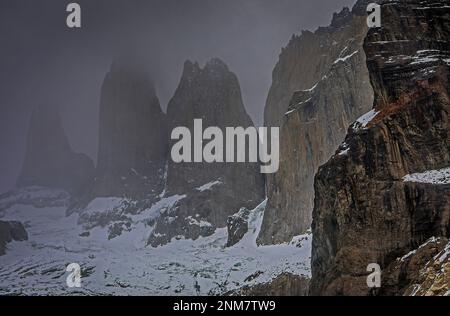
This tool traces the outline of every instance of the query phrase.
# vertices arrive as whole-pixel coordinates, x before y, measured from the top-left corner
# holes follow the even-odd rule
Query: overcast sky
[[[31,110],[36,104],[50,102],[59,106],[72,147],[78,152],[84,152],[96,160],[99,97],[102,81],[114,57],[122,53],[137,53],[145,57],[146,65],[154,80],[161,103],[164,109],[176,88],[184,61],[188,59],[202,63],[212,57],[218,57],[224,60],[240,80],[245,105],[256,124],[261,124],[265,101],[271,82],[271,73],[277,61],[281,48],[286,45],[293,33],[300,33],[302,29],[312,30],[330,23],[333,12],[340,11],[343,6],[352,6],[355,0],[79,0],[82,10],[82,29],[67,29],[65,22],[67,14],[65,9],[70,0],[0,0],[0,145],[1,149],[0,166],[0,192],[5,191],[14,185],[24,157],[25,139]]]

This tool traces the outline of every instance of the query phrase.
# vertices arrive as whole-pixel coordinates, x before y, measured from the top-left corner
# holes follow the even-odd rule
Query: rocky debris
[[[118,236],[123,235],[121,234],[125,231],[131,231],[131,223],[129,222],[116,222],[109,226],[108,231],[108,239],[110,240]]]
[[[257,284],[252,286],[248,286],[248,285],[233,291],[225,293],[224,295],[235,296],[308,296],[309,280],[306,276],[300,276],[289,273],[282,273],[269,282],[265,283]]]
[[[56,106],[44,104],[36,107],[32,113],[26,143],[26,153],[22,169],[17,182],[17,187],[22,188],[29,186],[39,186],[66,190],[75,196],[80,196],[91,183],[94,172],[94,165],[91,159],[83,154],[78,154],[73,151],[70,145],[65,132]]]
[[[165,214],[157,219],[155,229],[149,237],[148,244],[154,247],[167,244],[173,240],[188,239],[196,240],[200,237],[209,236],[215,232],[215,228],[212,224],[198,216],[183,216],[178,213],[178,209],[175,208],[176,216],[167,216]]]
[[[88,237],[90,234],[90,230],[97,228],[105,228],[107,232],[107,238],[110,240],[121,235],[124,232],[129,232],[140,222],[135,218],[144,218],[150,226],[152,218],[149,214],[148,218],[144,213],[147,208],[148,201],[144,200],[139,201],[125,198],[97,198],[92,201],[84,208],[80,210],[77,223],[85,230],[82,237]]]
[[[441,296],[446,294],[450,289],[450,245],[448,239],[432,237],[423,244],[401,257],[393,261],[386,269],[385,274],[388,278],[385,283],[386,295],[392,295],[423,296]]]
[[[100,125],[98,157],[96,176],[92,197],[129,197],[139,199],[157,196],[164,188],[165,165],[167,154],[167,132],[166,117],[162,110],[153,85],[148,75],[139,67],[121,59],[113,63],[110,71],[106,76],[102,86],[99,117]]]
[[[447,243],[444,249],[443,249],[429,261],[424,266],[420,271],[418,276],[414,282],[413,280],[405,292],[404,295],[421,296],[450,296],[450,243]]]
[[[262,229],[258,240],[258,244],[273,244],[287,242],[294,236],[304,233],[311,226],[314,194],[314,176],[319,166],[327,161],[344,138],[349,124],[372,107],[373,101],[373,93],[369,78],[363,44],[367,29],[365,11],[356,10],[357,6],[351,11],[347,8],[334,15],[331,25],[325,28],[320,28],[314,33],[304,31],[300,37],[295,36],[283,51],[273,73],[274,79],[267,101],[265,115],[266,125],[281,126],[280,137],[280,167],[277,173],[266,176],[268,203]]]
[[[349,128],[347,137],[331,160],[319,169],[315,182],[315,201],[313,219],[312,277],[310,291],[313,295],[402,295],[406,286],[403,273],[397,278],[398,272],[390,272],[389,267],[396,259],[412,251],[432,237],[450,237],[450,185],[441,179],[435,182],[429,180],[430,171],[446,170],[450,164],[450,126],[447,115],[450,111],[449,82],[450,1],[432,1],[407,0],[382,3],[383,27],[369,30],[364,46],[375,97],[374,109]],[[378,263],[383,271],[381,288],[375,290],[366,287],[366,267],[371,263]]]
[[[216,162],[176,163],[169,159],[167,173],[167,181],[164,193],[166,197],[176,195],[185,195],[170,212],[170,222],[162,217],[157,222],[154,230],[149,240],[149,244],[156,246],[163,244],[178,236],[195,239],[206,234],[210,234],[218,227],[225,227],[228,216],[232,215],[242,207],[252,209],[264,199],[264,178],[260,172],[258,163],[224,163]],[[202,69],[198,64],[187,61],[184,66],[182,77],[174,96],[169,103],[167,113],[170,131],[177,127],[187,127],[193,136],[193,125],[195,119],[202,119],[203,130],[211,126],[219,127],[224,131],[226,127],[251,127],[253,124],[243,105],[239,83],[235,74],[230,71],[225,63],[218,59],[211,59]],[[170,140],[170,148],[177,140]]]
[[[226,247],[229,247],[234,245],[240,241],[248,231],[248,221],[250,212],[247,208],[242,208],[239,212],[229,217],[227,221],[227,226],[228,238],[227,242]]]
[[[28,240],[28,235],[22,223],[15,221],[0,221],[0,256],[5,254],[6,248],[7,243],[14,241],[23,241]]]

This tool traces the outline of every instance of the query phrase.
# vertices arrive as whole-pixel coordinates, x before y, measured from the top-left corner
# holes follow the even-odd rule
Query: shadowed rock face
[[[40,105],[33,110],[30,122],[26,145],[26,154],[21,173],[16,184],[20,187],[33,186],[42,186],[46,187],[64,189],[75,195],[83,194],[84,190],[91,182],[94,172],[94,165],[91,159],[85,155],[73,152],[63,128],[57,108],[51,105]]]
[[[28,234],[23,226],[20,222],[12,221],[0,221],[0,256],[5,254],[6,248],[7,243],[14,241],[21,241],[28,240]]]
[[[242,208],[239,212],[229,217],[227,221],[227,227],[228,239],[225,247],[230,247],[238,243],[245,235],[248,231],[248,221],[250,212],[247,208]]]
[[[149,78],[143,71],[129,63],[121,61],[114,62],[104,81],[101,92],[99,142],[97,172],[94,190],[94,196],[126,196],[134,198],[150,197],[158,194],[162,191],[164,184],[164,169],[167,152],[167,134],[166,117],[162,111],[153,85]]]
[[[257,163],[175,163],[169,158],[168,163],[167,180],[165,196],[177,195],[187,195],[179,203],[171,216],[176,219],[169,223],[162,217],[149,241],[152,245],[156,245],[168,242],[174,236],[181,235],[188,238],[195,238],[212,233],[216,227],[226,227],[227,217],[237,212],[242,207],[252,209],[264,199],[264,180]],[[212,59],[202,69],[198,64],[187,61],[184,66],[182,77],[174,96],[169,103],[167,112],[170,132],[177,127],[187,127],[191,132],[191,138],[194,138],[194,119],[203,119],[203,130],[211,126],[219,127],[225,136],[225,127],[251,127],[253,124],[243,105],[239,83],[235,74],[230,71],[225,63],[218,59]],[[177,142],[176,140],[169,141],[171,146]]]
[[[382,28],[370,30],[364,46],[375,96],[374,110],[351,127],[344,143],[330,161],[320,168],[315,181],[315,202],[313,220],[312,277],[310,293],[316,295],[401,295],[422,266],[396,267],[397,258],[404,256],[432,237],[450,237],[450,182],[445,170],[450,164],[450,126],[448,118],[450,110],[449,84],[450,38],[450,2],[407,0],[382,3]],[[370,290],[366,285],[367,265],[371,263],[378,263],[383,270],[381,289]],[[420,262],[427,261],[421,256]],[[429,251],[430,256],[437,252]]]
[[[344,138],[349,124],[372,107],[373,99],[373,92],[370,84],[364,51],[362,47],[367,30],[365,10],[361,10],[364,1],[359,1],[353,10],[345,9],[334,15],[331,25],[325,28],[319,28],[315,33],[305,32],[299,37],[294,37],[282,53],[273,74],[274,78],[267,102],[265,116],[267,125],[281,125],[280,142],[280,168],[276,174],[267,175],[266,180],[268,202],[261,231],[258,240],[258,244],[272,244],[288,242],[295,236],[306,232],[311,227],[314,193],[314,176],[320,165],[327,161]]]
[[[181,80],[174,96],[169,103],[167,112],[171,131],[174,127],[185,126],[189,128],[193,137],[193,127],[194,119],[203,119],[203,130],[210,126],[216,126],[222,129],[224,136],[226,127],[252,127],[253,123],[246,111],[242,101],[240,86],[236,75],[230,71],[225,63],[218,59],[211,59],[202,70],[197,63],[186,62]],[[183,193],[224,177],[223,182],[227,180],[240,182],[244,193],[254,191],[258,196],[261,190],[262,177],[259,173],[259,164],[237,163],[185,163],[177,164],[169,160],[167,190],[168,194]],[[253,187],[244,188],[248,185]],[[172,145],[176,141],[171,141]],[[226,152],[224,145],[224,153]]]

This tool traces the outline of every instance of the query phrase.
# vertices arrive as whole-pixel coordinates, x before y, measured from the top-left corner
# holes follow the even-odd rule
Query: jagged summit
[[[215,69],[219,70],[228,71],[229,70],[227,64],[219,58],[212,58],[207,63],[206,62],[205,69]]]
[[[195,74],[201,71],[201,68],[198,62],[193,62],[189,60],[186,60],[184,63],[182,77],[183,77],[187,76],[191,74]]]
[[[225,71],[229,70],[227,65],[224,61],[217,57],[213,57],[206,62],[203,68],[204,69],[213,69],[211,68],[221,69]],[[185,61],[184,65],[184,69],[187,70],[202,70],[202,68],[197,61],[192,61],[188,59],[188,60]]]
[[[182,126],[185,124],[192,124],[194,118],[203,118],[205,125],[212,126],[242,126],[252,126],[253,122],[247,113],[243,104],[239,81],[236,75],[230,71],[227,65],[221,60],[217,58],[213,58],[207,62],[202,69],[197,62],[185,61],[182,77],[173,97],[168,104],[167,113],[171,127]]]
[[[78,154],[73,151],[70,145],[62,124],[57,106],[50,104],[42,104],[34,108],[31,116],[29,129],[26,144],[26,153],[21,173],[17,182],[17,187],[34,186],[42,186],[63,189],[75,194],[81,194],[85,187],[90,182],[93,175],[94,165],[90,158],[83,154]]]
[[[340,12],[336,13],[333,14],[333,16],[332,21],[330,26],[334,28],[337,28],[342,27],[348,24],[352,17],[352,13],[348,7],[344,7]]]
[[[263,178],[256,163],[175,163],[169,158],[167,174],[166,196],[184,196],[171,216],[177,218],[170,222],[161,217],[148,243],[157,245],[169,242],[173,237],[181,235],[187,238],[194,238],[211,234],[218,227],[225,227],[228,216],[238,212],[241,207],[253,208],[264,199]],[[185,63],[182,77],[173,97],[169,102],[167,111],[169,130],[182,126],[187,127],[194,136],[193,125],[195,119],[202,119],[204,129],[210,126],[215,126],[220,128],[231,127],[249,127],[254,125],[246,111],[242,100],[240,86],[237,76],[229,70],[226,64],[219,59],[213,58],[202,68],[196,63],[189,61]],[[170,140],[169,144],[173,145],[176,141]]]
[[[106,76],[102,86],[100,106],[99,125],[99,144],[97,170],[93,196],[125,196],[138,197],[154,195],[162,191],[164,167],[167,154],[167,134],[166,117],[162,110],[153,84],[149,75],[133,62],[123,61],[123,59],[113,62],[110,72]]]
[[[224,80],[224,77],[234,77],[237,83],[237,78],[229,69],[225,62],[218,58],[213,58],[205,63],[204,67],[201,67],[198,62],[193,62],[187,59],[184,64],[180,86],[193,84],[196,85],[204,85],[204,82],[209,81],[216,82],[216,84],[221,84],[230,80]]]

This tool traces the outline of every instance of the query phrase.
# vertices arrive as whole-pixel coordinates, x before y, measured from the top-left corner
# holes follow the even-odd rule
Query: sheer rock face
[[[0,221],[0,256],[5,254],[6,248],[7,243],[14,241],[21,241],[28,240],[28,235],[25,229],[22,224],[22,223],[14,221]]]
[[[169,242],[172,237],[179,235],[194,239],[200,236],[210,234],[214,231],[215,227],[225,227],[229,216],[237,212],[242,207],[252,209],[264,199],[264,180],[257,163],[223,163],[217,162],[175,163],[169,157],[165,196],[180,195],[186,195],[171,212],[175,220],[168,223],[163,215],[158,223],[149,241],[153,246]],[[170,131],[177,127],[187,127],[191,132],[192,146],[194,135],[194,119],[202,119],[203,130],[211,126],[219,127],[223,131],[225,147],[225,127],[251,127],[253,124],[243,105],[239,83],[237,78],[220,59],[212,59],[202,69],[198,64],[187,61],[184,66],[182,77],[174,96],[169,103],[167,111]],[[174,145],[178,140],[170,140],[170,146]],[[209,142],[204,140],[203,145]]]
[[[290,241],[294,236],[304,233],[311,226],[314,194],[314,175],[320,165],[327,161],[344,138],[348,125],[361,115],[369,110],[373,103],[373,93],[366,64],[365,54],[362,47],[367,30],[365,10],[360,10],[361,2],[351,11],[345,8],[341,13],[335,14],[331,26],[319,29],[315,33],[305,32],[299,37],[294,37],[282,53],[274,72],[274,81],[267,100],[265,117],[267,125],[281,125],[280,140],[280,168],[276,174],[268,175],[266,179],[268,203],[258,244],[276,244]]]
[[[340,57],[345,56],[345,46],[352,52],[361,48],[366,31],[366,11],[367,3],[378,1],[359,0],[352,10],[345,8],[340,13],[335,13],[330,26],[326,27],[319,27],[316,32],[305,31],[299,36],[294,35],[287,46],[283,48],[272,74],[272,85],[269,91],[264,114],[265,126],[282,126],[284,121],[284,115],[288,108],[294,92],[301,90],[309,89],[319,82],[329,71],[334,62]]]
[[[320,168],[315,181],[315,203],[313,217],[312,277],[310,293],[314,295],[337,295],[403,294],[405,286],[404,274],[395,275],[389,268],[397,258],[407,254],[432,237],[450,237],[450,183],[444,169],[450,165],[450,126],[448,118],[450,110],[449,83],[450,14],[449,1],[431,1],[407,0],[382,3],[382,28],[370,30],[365,42],[367,62],[375,95],[374,110],[362,118],[349,129],[345,142],[327,164]],[[378,263],[383,271],[381,288],[371,290],[366,286],[367,266],[371,263]],[[431,173],[426,170],[440,170]]]
[[[99,142],[97,173],[94,189],[94,197],[123,196],[135,198],[151,197],[160,193],[164,185],[164,169],[167,152],[167,132],[166,117],[162,110],[153,85],[150,79],[142,70],[127,63],[120,61],[113,64],[103,83],[101,94]]]
[[[91,183],[94,172],[94,165],[91,159],[83,154],[78,154],[73,151],[66,136],[57,108],[50,105],[40,105],[33,110],[30,122],[26,145],[26,154],[21,173],[17,182],[18,187],[36,186],[40,186],[52,188],[63,189],[74,195],[79,195],[83,193],[86,187]]]

